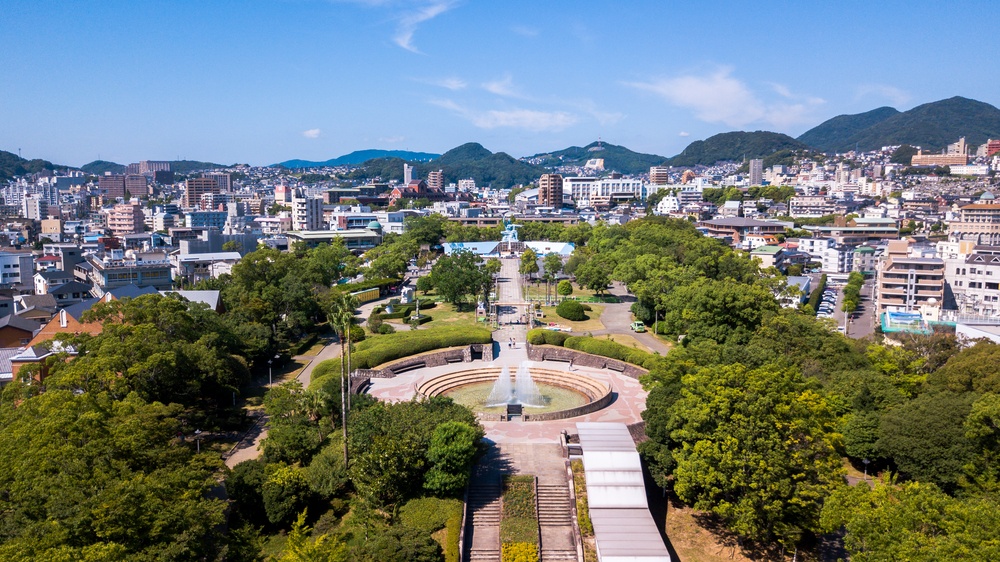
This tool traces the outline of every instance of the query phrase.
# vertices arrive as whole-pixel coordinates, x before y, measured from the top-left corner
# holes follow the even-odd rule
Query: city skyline
[[[304,0],[244,3],[177,3],[169,9],[129,2],[79,2],[70,8],[56,2],[10,2],[0,23],[0,72],[11,78],[0,92],[0,149],[76,167],[99,158],[122,163],[173,158],[265,165],[293,158],[324,160],[364,148],[442,152],[469,141],[519,157],[602,140],[641,151],[672,157],[693,141],[730,130],[771,130],[796,136],[837,114],[864,112],[887,104],[900,110],[958,95],[1000,106],[1000,73],[991,59],[1000,41],[988,28],[1000,9],[990,3],[851,2],[828,6],[634,3],[613,6],[599,3],[510,3]]]

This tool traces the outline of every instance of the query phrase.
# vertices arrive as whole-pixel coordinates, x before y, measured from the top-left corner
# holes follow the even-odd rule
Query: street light
[[[270,359],[266,362],[268,362],[269,368],[269,387],[272,386],[272,365],[273,361],[274,360]]]
[[[194,432],[196,443],[196,452],[200,454],[200,441],[201,439],[200,434],[202,433],[200,429]]]

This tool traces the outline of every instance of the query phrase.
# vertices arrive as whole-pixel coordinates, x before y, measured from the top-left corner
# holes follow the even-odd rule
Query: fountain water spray
[[[500,375],[487,398],[486,407],[500,406],[510,404],[519,404],[530,407],[540,407],[545,405],[545,399],[541,394],[537,385],[533,380],[526,364],[521,363],[515,381],[513,381],[508,366],[502,367]]]

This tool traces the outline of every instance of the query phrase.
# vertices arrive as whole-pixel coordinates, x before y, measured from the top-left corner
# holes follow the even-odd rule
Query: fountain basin
[[[612,401],[612,393],[609,384],[581,373],[538,368],[529,368],[532,379],[538,384],[543,395],[548,397],[546,404],[540,407],[524,407],[523,421],[540,421],[580,416],[603,408]],[[484,419],[500,419],[505,406],[486,407],[486,399],[501,374],[501,367],[486,367],[477,369],[471,369],[440,375],[425,381],[417,387],[418,395],[424,397],[449,396],[459,403],[469,407]]]

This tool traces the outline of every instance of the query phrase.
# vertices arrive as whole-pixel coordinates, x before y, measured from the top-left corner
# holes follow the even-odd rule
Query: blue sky
[[[518,157],[602,140],[670,157],[694,140],[729,130],[774,130],[796,136],[828,118],[889,105],[901,110],[959,94],[1000,106],[1000,33],[1000,2],[710,2],[683,2],[312,0],[91,1],[3,0],[0,18],[0,149],[77,166],[99,158],[120,162],[180,158],[265,165],[292,158],[324,160],[358,149],[376,148],[442,152],[471,140]]]

